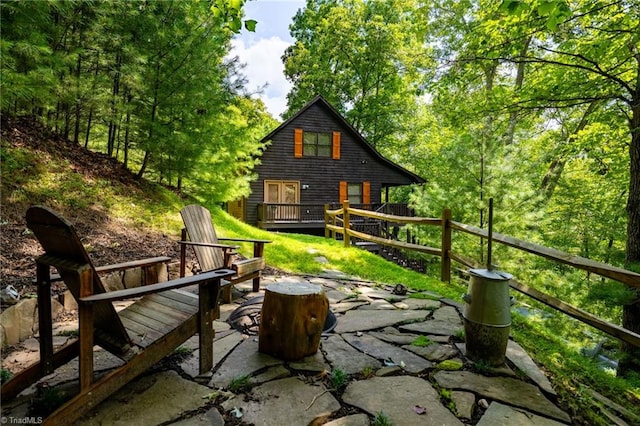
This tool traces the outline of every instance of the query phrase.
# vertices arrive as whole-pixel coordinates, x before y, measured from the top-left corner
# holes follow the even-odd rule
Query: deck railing
[[[298,222],[303,223],[317,222],[319,226],[323,226],[324,222],[324,211],[327,209],[333,209],[338,208],[341,204],[295,204],[273,203],[260,203],[258,206],[258,221],[263,224],[292,223]],[[379,203],[374,204],[354,204],[353,207],[364,210],[375,211],[402,216],[408,216],[412,214],[407,204]]]
[[[453,221],[450,210],[444,210],[441,218],[429,218],[392,215],[354,208],[346,201],[341,208],[325,210],[325,237],[342,235],[346,246],[350,246],[352,238],[383,245],[437,256],[441,257],[441,280],[451,282],[451,263],[454,261],[466,267],[475,268],[482,266],[478,262],[452,250],[452,231],[461,232],[483,238],[488,238],[488,231],[477,227]],[[562,264],[620,282],[634,288],[640,288],[640,274],[593,260],[577,256],[501,234],[492,232],[492,241]],[[388,222],[439,227],[441,231],[440,247],[431,247],[374,236],[354,230],[351,225],[359,218],[368,218]],[[629,344],[640,347],[640,335],[622,327],[607,321],[552,296],[539,291],[511,278],[509,282],[510,287],[569,316],[573,317]]]

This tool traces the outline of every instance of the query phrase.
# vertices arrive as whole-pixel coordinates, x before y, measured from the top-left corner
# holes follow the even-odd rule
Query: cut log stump
[[[303,282],[297,283],[280,283],[269,285],[266,289],[261,314],[259,333],[259,351],[287,361],[298,360],[317,352],[329,305],[328,300],[321,286]]]

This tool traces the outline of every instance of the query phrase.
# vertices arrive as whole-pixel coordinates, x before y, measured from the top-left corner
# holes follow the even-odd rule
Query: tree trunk
[[[540,188],[540,192],[543,197],[545,203],[551,199],[556,186],[559,181],[567,161],[561,153],[557,158],[552,161],[547,172],[543,178]],[[588,123],[588,117],[595,111],[596,107],[597,101],[592,101],[584,112],[578,125],[568,137],[567,140],[560,143],[562,145],[567,145],[572,143],[575,139],[577,134],[585,128]]]
[[[515,131],[517,125],[518,113],[517,111],[512,111],[509,118],[508,129],[507,127],[505,144],[509,145],[513,143]],[[526,65],[526,61],[522,61],[517,64],[517,72],[515,81],[514,92],[517,94],[521,89],[523,84]],[[528,37],[520,53],[520,57],[526,57],[531,40],[531,37]]]
[[[626,256],[625,260],[626,268],[631,270],[640,271],[640,92],[632,104],[632,113],[630,121],[631,143],[629,147],[630,165],[630,178],[629,191],[626,208],[628,221],[627,228]],[[624,353],[618,365],[618,376],[626,376],[631,372],[640,373],[640,349],[624,342],[622,348]],[[624,305],[622,323],[623,327],[640,334],[640,293],[639,289],[634,289],[635,299],[632,303]]]
[[[92,123],[93,115],[93,109],[92,107],[89,111],[87,122],[87,127],[86,131],[84,147],[88,149],[88,145],[90,136],[90,132]]]
[[[79,145],[80,128],[81,110],[81,105],[80,84],[82,61],[82,55],[78,54],[76,69],[75,71],[76,95],[74,111],[75,120],[74,127],[74,133],[73,140],[74,144]]]
[[[116,56],[115,72],[113,79],[111,102],[111,116],[109,124],[109,130],[107,148],[107,153],[109,156],[113,156],[113,154],[115,143],[118,110],[117,101],[120,91],[120,77],[122,62],[122,56],[120,52]]]

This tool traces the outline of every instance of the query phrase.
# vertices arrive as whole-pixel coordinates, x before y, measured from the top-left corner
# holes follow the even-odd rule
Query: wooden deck
[[[338,209],[342,206],[336,203],[332,204],[284,204],[262,203],[258,205],[258,227],[262,229],[273,230],[312,229],[323,229],[325,224],[325,218],[324,216],[325,208],[334,209]],[[369,204],[367,205],[355,205],[354,208],[369,210],[390,214],[405,216],[411,216],[410,210],[406,204]]]

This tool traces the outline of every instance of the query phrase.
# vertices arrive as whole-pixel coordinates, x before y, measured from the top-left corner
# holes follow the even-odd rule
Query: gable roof
[[[261,143],[271,139],[285,127],[298,117],[305,113],[313,105],[318,104],[328,113],[341,123],[342,123],[347,130],[352,133],[355,141],[386,165],[402,174],[406,176],[415,183],[425,183],[426,180],[384,157],[374,149],[374,147],[328,102],[320,95],[317,95],[314,99],[309,102],[292,116],[263,138],[262,137]]]

